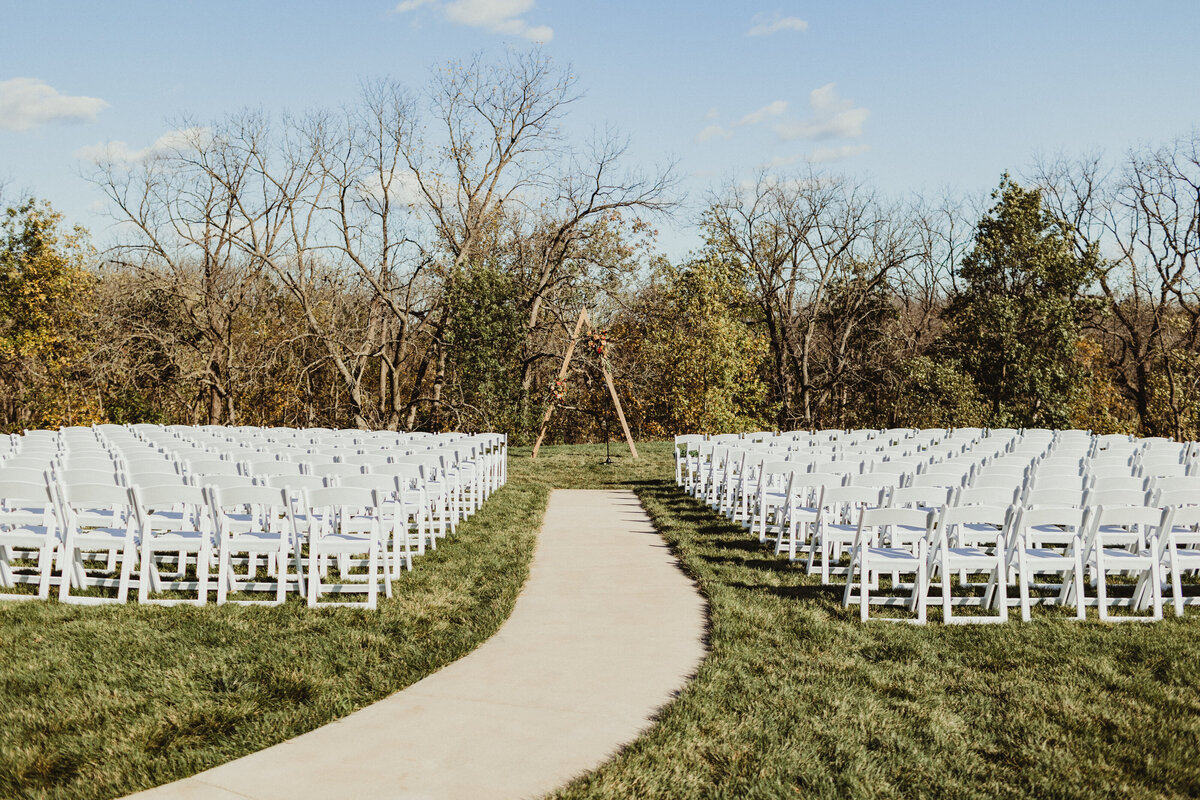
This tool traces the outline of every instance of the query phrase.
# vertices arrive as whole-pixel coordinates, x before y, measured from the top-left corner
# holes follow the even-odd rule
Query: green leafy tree
[[[86,268],[92,252],[83,229],[62,230],[61,216],[47,204],[30,199],[7,209],[0,223],[0,425],[8,429],[65,424],[90,424],[99,414],[99,398],[80,391],[83,384],[75,373],[81,349],[80,332],[94,280]]]
[[[459,428],[489,430],[516,430],[520,408],[521,368],[520,347],[524,339],[524,310],[516,283],[511,276],[490,265],[479,265],[456,270],[448,284],[445,306],[448,321],[446,327],[446,344],[449,355],[448,372],[455,389],[447,404],[458,411],[459,419],[452,420]]]
[[[618,335],[625,348],[633,349],[641,370],[629,370],[623,390],[640,421],[643,435],[652,438],[682,433],[739,431],[769,426],[773,411],[767,404],[768,387],[761,377],[769,343],[742,319],[750,302],[735,275],[735,264],[710,255],[678,267],[668,264],[661,265],[657,282],[642,296],[635,324],[623,326]]]
[[[978,224],[973,248],[956,273],[960,283],[948,309],[945,348],[972,382],[989,406],[988,422],[993,425],[1065,427],[1070,424],[1074,395],[1079,389],[1082,372],[1077,358],[1080,324],[1086,304],[1080,293],[1095,274],[1097,258],[1094,248],[1079,254],[1071,246],[1069,225],[1043,209],[1041,190],[1021,188],[1005,174],[992,196],[997,202]]]

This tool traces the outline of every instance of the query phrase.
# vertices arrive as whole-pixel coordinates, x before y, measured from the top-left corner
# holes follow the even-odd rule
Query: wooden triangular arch
[[[604,378],[618,418],[622,427],[632,458],[638,458],[638,453],[624,414],[606,359],[601,358],[600,363]],[[557,378],[560,383],[566,378],[576,345],[586,324],[588,334],[592,335],[592,328],[589,316],[585,308],[580,311],[572,336],[565,353]],[[552,402],[545,412],[531,457],[535,460],[544,439],[556,405]]]

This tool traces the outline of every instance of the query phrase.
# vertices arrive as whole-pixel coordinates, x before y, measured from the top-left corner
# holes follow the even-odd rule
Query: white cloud
[[[854,106],[852,101],[841,98],[835,93],[835,84],[831,83],[810,92],[810,103],[813,113],[813,118],[806,120],[782,122],[775,126],[776,132],[785,140],[800,139],[813,140],[860,137],[863,132],[863,126],[869,115],[869,109]]]
[[[704,142],[718,138],[728,138],[733,135],[731,130],[723,126],[714,124],[707,126],[698,133],[696,138],[698,142]]]
[[[543,25],[533,26],[523,17],[536,6],[536,0],[450,0],[444,3],[437,0],[404,0],[394,7],[394,13],[407,13],[427,5],[439,10],[447,20],[454,23],[483,29],[503,35],[523,37],[537,42],[550,42],[553,37],[553,28]]]
[[[392,202],[413,208],[425,201],[416,174],[409,170],[398,172],[387,171],[372,175],[358,184],[357,188],[360,196],[364,198],[370,197],[378,201],[383,199],[385,192]],[[443,187],[438,183],[433,189],[439,193],[444,193]]]
[[[786,112],[788,105],[787,101],[780,100],[776,100],[761,108],[750,113],[734,124],[735,127],[740,127],[759,124],[769,118],[777,117]]]
[[[713,120],[717,119],[720,115],[719,111],[716,107],[712,107],[706,112],[705,117],[706,120]]]
[[[870,147],[864,143],[855,145],[846,145],[838,147],[818,147],[808,157],[808,161],[812,163],[825,163],[843,160],[868,151]]]
[[[14,78],[0,81],[0,130],[24,131],[47,123],[92,121],[109,104],[104,100],[92,97],[63,95],[43,81],[31,78]]]
[[[770,35],[782,31],[792,31],[805,32],[808,27],[808,22],[797,17],[783,17],[778,13],[770,15],[756,14],[752,19],[752,26],[746,34],[748,36],[759,36]]]
[[[132,165],[149,160],[153,158],[204,145],[209,141],[211,130],[199,126],[169,131],[161,136],[150,145],[140,149],[133,149],[126,142],[117,140],[85,146],[78,149],[75,153],[76,158],[95,164]]]
[[[736,129],[760,124],[771,118],[778,117],[785,113],[788,107],[788,101],[777,100],[747,114],[740,119],[727,125],[715,123],[708,125],[699,132],[696,138],[697,142],[703,142],[718,138],[730,138]],[[720,116],[714,107],[706,115],[707,120],[715,120]]]

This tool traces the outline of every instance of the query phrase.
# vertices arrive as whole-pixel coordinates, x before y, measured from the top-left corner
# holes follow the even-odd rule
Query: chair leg
[[[127,600],[129,591],[131,587],[133,570],[136,559],[136,545],[132,542],[128,542],[125,547],[122,557],[121,575],[118,587],[118,602],[124,604]]]
[[[223,543],[219,550],[218,555],[217,596],[216,601],[217,605],[222,605],[226,603],[228,594],[228,590],[230,583],[230,553]]]
[[[60,574],[59,597],[60,602],[65,602],[69,595],[69,588],[74,567],[75,555],[73,538],[68,535],[59,557]]]
[[[46,544],[40,551],[38,564],[39,574],[39,584],[38,597],[41,599],[48,599],[51,585],[51,579],[54,557],[55,543],[52,541]]]
[[[1074,563],[1074,579],[1076,584],[1079,588],[1076,594],[1076,619],[1082,620],[1086,619],[1086,606],[1084,598],[1085,593],[1083,589],[1084,571],[1081,555],[1076,552]],[[1105,575],[1101,574],[1101,583],[1103,584]]]
[[[871,574],[869,568],[866,548],[864,547],[861,552],[859,560],[860,578],[860,619],[864,622],[868,621],[869,617],[869,583]]]
[[[198,605],[207,605],[210,577],[210,551],[206,545],[197,554],[196,563],[198,586]]]
[[[151,569],[151,564],[154,553],[151,543],[147,541],[142,544],[141,555],[140,574],[138,592],[138,603],[143,604],[147,603],[149,599],[149,595],[153,588],[150,577]]]

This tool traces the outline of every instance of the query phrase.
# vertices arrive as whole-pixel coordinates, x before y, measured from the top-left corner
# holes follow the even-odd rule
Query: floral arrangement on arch
[[[602,360],[607,357],[607,330],[600,330],[602,331],[589,333],[588,338],[589,345]]]
[[[550,397],[555,404],[561,403],[565,398],[565,382],[561,379],[556,379],[550,387]]]

